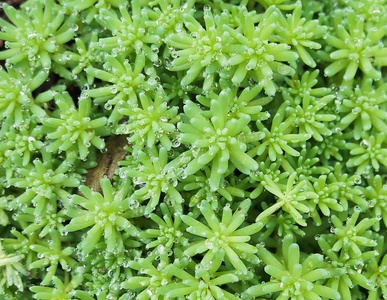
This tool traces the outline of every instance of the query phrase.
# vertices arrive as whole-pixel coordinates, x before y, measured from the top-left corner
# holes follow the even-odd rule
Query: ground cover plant
[[[27,0],[17,8],[3,2],[0,37],[2,41],[0,79],[0,299],[78,299],[82,300],[169,299],[277,299],[281,300],[360,299],[374,300],[387,298],[387,69],[387,0],[213,0]]]

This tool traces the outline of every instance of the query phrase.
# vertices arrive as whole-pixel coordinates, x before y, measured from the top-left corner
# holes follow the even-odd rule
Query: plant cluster
[[[387,299],[387,111],[387,0],[214,0],[27,0],[17,9],[8,4],[1,4],[6,17],[0,20],[0,38],[5,43],[0,55],[0,76],[0,298],[8,300],[53,299],[105,300],[186,299],[253,299],[304,300]]]

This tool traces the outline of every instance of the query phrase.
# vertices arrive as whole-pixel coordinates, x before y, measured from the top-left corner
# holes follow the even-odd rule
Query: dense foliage
[[[59,0],[27,0],[17,9],[7,4],[1,5],[6,17],[0,20],[0,37],[5,43],[0,58],[4,66],[0,71],[0,297],[7,300],[52,299],[108,300],[145,299],[272,299],[287,300],[361,299],[374,300],[387,298],[387,115],[387,0]]]

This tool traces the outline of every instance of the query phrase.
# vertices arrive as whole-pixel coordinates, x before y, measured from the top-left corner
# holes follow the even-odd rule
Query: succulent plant
[[[0,300],[56,299],[103,300],[239,299],[322,300],[386,298],[387,170],[387,0],[228,0],[81,0],[23,0],[14,9],[8,1],[1,6],[0,33],[0,257]]]

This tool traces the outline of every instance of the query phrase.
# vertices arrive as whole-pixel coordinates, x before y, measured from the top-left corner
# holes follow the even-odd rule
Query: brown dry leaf
[[[106,147],[107,151],[99,155],[97,159],[97,166],[94,168],[89,170],[86,177],[85,185],[97,192],[101,193],[100,180],[106,176],[110,180],[112,180],[115,173],[116,169],[118,169],[118,162],[123,160],[128,153],[124,148],[129,146],[127,139],[127,135],[115,135],[109,137],[106,143]]]

